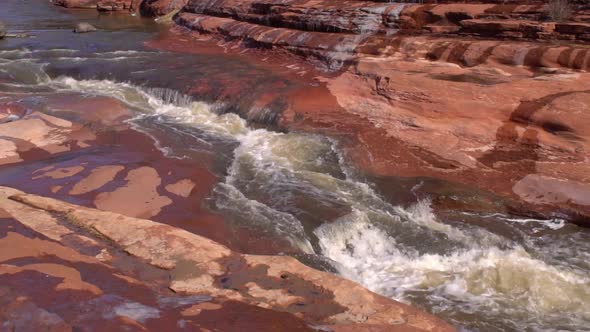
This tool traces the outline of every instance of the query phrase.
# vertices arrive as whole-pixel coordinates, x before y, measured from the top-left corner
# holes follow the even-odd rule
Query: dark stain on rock
[[[546,106],[551,104],[555,100],[576,93],[590,93],[590,90],[583,91],[571,91],[558,93],[545,96],[537,99],[521,101],[520,105],[515,109],[507,121],[496,131],[496,142],[494,148],[480,157],[478,161],[487,166],[493,168],[496,162],[507,162],[511,163],[511,180],[516,181],[529,174],[536,173],[536,162],[541,158],[538,151],[539,145],[538,133],[539,129],[532,116]],[[539,125],[544,130],[553,134],[560,132],[572,133],[572,129],[569,126],[555,122],[546,121]],[[525,130],[519,140],[518,127],[523,127]]]
[[[504,81],[490,77],[486,77],[474,74],[464,73],[462,74],[435,74],[428,76],[434,79],[462,83],[476,84],[483,85],[493,85],[498,84]]]
[[[11,217],[0,217],[0,239],[6,237],[9,232],[13,232],[29,238],[40,238],[46,240],[48,239],[46,237],[25,226],[13,218]],[[5,211],[0,208],[0,215]]]
[[[175,266],[170,272],[170,276],[172,280],[186,280],[199,277],[204,274],[204,271],[198,267],[194,261],[181,259],[177,261]]]
[[[544,53],[549,50],[549,47],[544,46],[540,46],[540,47],[535,48],[528,51],[524,59],[524,65],[535,68],[536,67],[543,67],[543,64],[541,62]]]
[[[425,56],[428,60],[435,61],[440,60],[442,55],[446,50],[448,47],[452,47],[448,44],[446,44],[436,47],[427,53]]]
[[[222,308],[211,310],[203,310],[202,313],[195,318],[195,323],[202,328],[208,329],[214,331],[240,332],[245,331],[270,332],[312,332],[317,330],[312,328],[304,321],[287,312],[282,312],[266,309],[236,301],[227,301],[222,304]]]
[[[460,43],[453,47],[448,57],[447,61],[449,62],[456,63],[461,65],[465,65],[464,59],[464,55],[469,46],[469,44],[465,43]]]
[[[260,288],[268,290],[282,290],[290,296],[300,297],[304,299],[295,303],[291,303],[287,307],[275,306],[273,310],[284,311],[294,313],[305,313],[306,317],[316,321],[320,321],[330,316],[346,311],[346,308],[340,305],[334,301],[334,294],[315,284],[290,273],[283,273],[279,278],[268,276],[269,265],[256,265],[230,272],[218,278],[217,282],[220,287],[235,290],[247,297],[251,297],[248,292],[247,283],[256,283]]]
[[[578,51],[573,61],[572,66],[573,69],[581,70],[583,69],[585,60],[588,54],[589,50],[582,50]]]
[[[560,52],[560,55],[559,55],[557,60],[558,64],[562,66],[563,67],[569,67],[569,64],[570,60],[573,50],[572,48],[568,48]]]
[[[491,56],[493,52],[496,47],[496,45],[495,45],[487,48],[475,61],[474,66],[486,63],[487,59]]]

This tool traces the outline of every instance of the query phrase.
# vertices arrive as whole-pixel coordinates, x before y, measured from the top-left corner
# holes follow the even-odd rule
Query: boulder
[[[86,22],[82,22],[77,24],[73,31],[76,33],[85,33],[97,31],[97,29],[92,25]]]

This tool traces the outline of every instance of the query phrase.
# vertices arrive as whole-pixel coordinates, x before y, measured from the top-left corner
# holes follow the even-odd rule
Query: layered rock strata
[[[450,4],[411,6],[402,11],[399,20],[399,26],[405,31],[411,32],[480,37],[488,38],[542,40],[573,40],[586,43],[590,37],[588,33],[590,27],[587,13],[583,11],[577,11],[571,16],[569,21],[563,22],[557,22],[551,21],[546,5],[540,4],[512,5],[499,5],[492,3],[488,4]]]

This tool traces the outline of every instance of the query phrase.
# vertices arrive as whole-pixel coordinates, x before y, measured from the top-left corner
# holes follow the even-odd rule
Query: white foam
[[[115,307],[113,311],[114,315],[119,316],[123,316],[128,317],[140,323],[143,323],[148,320],[160,317],[160,312],[158,309],[154,308],[135,302],[128,302],[119,305]]]
[[[472,213],[467,212],[463,212],[463,214],[470,215],[475,215],[479,217],[486,218],[495,218],[506,221],[514,223],[523,224],[536,224],[542,227],[540,229],[536,229],[537,231],[549,229],[554,230],[558,230],[564,227],[566,224],[565,220],[559,218],[547,219],[524,218],[520,218],[510,217],[506,215],[498,213],[485,215],[479,215]]]
[[[425,227],[434,231],[446,234],[450,239],[468,244],[473,240],[467,235],[458,229],[446,224],[439,222],[433,212],[430,200],[426,199],[422,199],[415,204],[406,209],[399,206],[395,207],[396,212],[401,216],[402,216],[421,226]]]
[[[33,52],[27,49],[15,49],[13,50],[1,50],[0,53],[0,57],[7,57],[5,56],[11,57],[15,56],[22,57],[29,55]]]
[[[393,237],[370,221],[365,214],[358,210],[336,222],[322,225],[316,231],[323,254],[337,262],[338,271],[343,275],[360,283],[374,291],[404,301],[409,299],[407,295],[417,291],[434,294],[444,300],[442,306],[452,310],[453,306],[464,306],[463,310],[479,312],[483,315],[493,308],[498,311],[499,318],[511,319],[518,316],[522,321],[551,320],[558,313],[567,314],[582,320],[590,320],[590,279],[577,271],[553,266],[530,254],[523,248],[517,245],[506,249],[479,246],[476,241],[472,241],[472,246],[447,255],[435,254],[420,254],[416,251],[400,245]],[[432,217],[425,216],[427,209],[411,216],[411,221],[433,228]],[[461,239],[469,234],[451,232],[445,227],[440,227],[434,222],[434,229]],[[543,325],[551,324],[545,321]]]

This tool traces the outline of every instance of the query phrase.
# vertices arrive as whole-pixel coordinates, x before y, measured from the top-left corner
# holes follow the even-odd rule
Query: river
[[[231,105],[238,99],[216,103],[214,94],[191,91],[186,87],[206,79],[220,85],[226,79],[252,82],[255,89],[269,89],[285,79],[263,67],[254,66],[236,56],[215,56],[161,51],[146,47],[145,43],[166,30],[152,21],[126,15],[100,15],[93,11],[69,11],[52,6],[45,1],[9,0],[1,4],[0,18],[11,30],[30,33],[32,38],[13,38],[0,41],[0,91],[34,104],[42,102],[43,96],[54,94],[102,95],[118,99],[135,113],[130,123],[135,129],[153,137],[157,146],[171,158],[191,158],[191,152],[208,153],[215,161],[207,166],[221,179],[205,202],[207,209],[221,214],[231,226],[249,230],[249,234],[282,244],[283,253],[292,255],[315,267],[331,271],[358,282],[373,291],[416,306],[445,319],[464,331],[590,331],[590,231],[556,220],[525,219],[502,213],[479,213],[456,211],[439,215],[432,207],[429,196],[421,194],[420,186],[437,185],[432,179],[411,179],[412,186],[391,187],[387,190],[415,198],[408,204],[399,205],[385,198],[381,188],[352,166],[338,138],[300,131],[278,131],[250,122],[231,111],[244,105]],[[70,29],[77,21],[87,21],[99,27],[98,33],[74,35]]]

